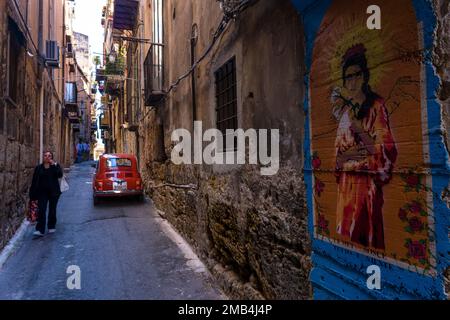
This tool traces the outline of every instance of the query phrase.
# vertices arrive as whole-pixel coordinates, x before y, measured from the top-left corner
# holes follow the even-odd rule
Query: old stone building
[[[236,1],[110,0],[104,10],[105,40],[105,64],[104,76],[109,125],[110,152],[129,152],[137,155],[148,193],[159,210],[187,239],[228,293],[239,298],[307,299],[313,296],[317,298],[443,298],[448,252],[444,249],[448,243],[448,135],[448,43],[449,1],[403,0],[399,2],[378,1],[378,7],[364,0],[354,2],[310,0],[306,1],[286,0]],[[278,129],[280,164],[276,175],[261,176],[261,166],[250,164],[174,164],[174,130],[185,129],[194,137],[196,121],[201,121],[203,131],[210,129]],[[361,106],[345,98],[349,78],[362,78],[366,107],[377,102],[387,120],[377,123],[372,138],[392,136],[393,142],[372,142],[377,146],[395,149],[378,154],[384,167],[362,167],[368,179],[352,184],[362,188],[344,195],[338,164],[340,136],[346,122],[332,111],[337,98],[356,109]],[[370,290],[366,285],[368,266],[376,264],[385,278],[382,292]],[[372,30],[369,22],[381,7],[382,29]],[[220,154],[236,157],[236,149],[219,149]],[[352,236],[356,224],[365,230],[359,236]],[[361,70],[347,76],[348,66]],[[351,227],[342,227],[358,216],[364,220],[354,220]],[[381,220],[365,221],[383,213]],[[199,141],[200,150],[209,143]],[[376,161],[369,157],[367,161],[374,166]]]
[[[67,44],[72,41],[67,31],[71,31],[70,14],[74,8],[65,0],[42,0],[38,1],[22,0],[1,0],[0,5],[0,188],[2,196],[0,202],[0,249],[6,244],[25,217],[25,211],[28,200],[28,189],[30,185],[33,170],[40,160],[44,150],[52,150],[57,161],[67,168],[73,165],[76,127],[72,124],[80,121],[79,110],[76,101],[71,101],[71,94],[67,81],[72,69],[77,68],[76,63],[69,61],[70,51]],[[70,119],[69,111],[75,111],[75,120]],[[86,108],[90,108],[90,97],[86,98],[89,102]],[[89,126],[90,128],[90,110],[88,110]],[[72,109],[68,110],[72,102]]]

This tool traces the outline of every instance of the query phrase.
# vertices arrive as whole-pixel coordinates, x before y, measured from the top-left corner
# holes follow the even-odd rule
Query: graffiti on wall
[[[382,10],[382,30],[368,30],[366,26],[366,9],[371,1],[357,1],[348,6],[346,0],[336,0],[330,4],[318,30],[313,46],[310,75],[310,153],[312,160],[312,185],[314,228],[314,237],[344,248],[377,258],[405,269],[426,274],[434,274],[436,265],[435,250],[433,204],[429,166],[429,148],[426,113],[422,107],[427,94],[424,88],[423,53],[423,40],[421,26],[417,21],[413,5],[410,0],[388,1],[376,1]]]

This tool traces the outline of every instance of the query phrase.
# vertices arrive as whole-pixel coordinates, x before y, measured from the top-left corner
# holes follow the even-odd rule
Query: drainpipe
[[[42,163],[43,159],[43,155],[44,149],[43,151],[44,145],[44,137],[43,133],[44,127],[44,121],[43,117],[44,111],[44,86],[45,85],[41,84],[40,93],[40,109],[39,116],[40,126],[39,147],[40,145],[39,152],[39,163]]]
[[[39,152],[39,159],[40,159],[39,163],[42,163],[43,159],[44,137],[43,128],[44,130],[44,121],[43,117],[44,111],[44,79],[43,75],[45,67],[41,69],[41,80],[42,78],[40,89],[40,105],[39,118],[40,124],[39,143],[40,147]],[[43,0],[39,0],[39,20],[38,39],[39,45],[38,43],[40,55],[42,55],[44,46],[43,43]]]
[[[195,69],[192,71],[191,78],[191,85],[192,105],[192,109],[193,125],[197,118],[197,111],[196,90],[196,83],[195,78],[196,74]],[[195,55],[195,50],[198,38],[198,28],[197,24],[194,24],[192,28],[190,45],[191,55],[191,65],[192,67],[195,63],[196,58]]]
[[[143,72],[142,68],[144,59],[143,52],[143,43],[138,43],[139,49],[139,60],[136,77],[136,81],[138,101],[138,107],[137,120],[141,119],[142,103],[142,94]],[[139,137],[139,122],[137,122],[138,127],[135,132],[136,142],[136,151],[137,163],[139,169],[140,167],[140,149],[141,149]],[[144,10],[141,6],[140,13],[140,20],[138,26],[138,30],[140,38],[144,38],[144,18],[143,14]]]

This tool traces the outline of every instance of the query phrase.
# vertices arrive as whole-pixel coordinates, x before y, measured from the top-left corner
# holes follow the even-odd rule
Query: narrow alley
[[[103,201],[99,206],[94,207],[92,200],[92,189],[91,182],[93,169],[88,162],[75,166],[69,177],[71,189],[61,197],[59,205],[58,227],[55,234],[49,234],[42,238],[33,238],[32,233],[35,229],[30,225],[19,246],[0,271],[0,299],[49,300],[84,299],[103,300],[156,299],[222,299],[226,298],[210,279],[201,263],[187,259],[182,251],[165,232],[161,224],[161,219],[155,212],[151,201],[147,199],[144,204],[120,200]],[[66,274],[67,268],[72,265],[79,266],[81,273],[81,290],[67,288],[67,280],[71,274]]]
[[[56,299],[61,300],[111,299],[202,300],[301,301],[320,300],[448,300],[450,291],[450,0],[0,0],[0,300]],[[26,220],[38,223],[24,227]]]

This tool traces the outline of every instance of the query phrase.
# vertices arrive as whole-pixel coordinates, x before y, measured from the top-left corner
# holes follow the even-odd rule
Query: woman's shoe
[[[56,231],[56,229],[48,229],[48,233],[51,234],[55,233]]]
[[[39,231],[37,231],[33,232],[34,237],[35,236],[42,237],[45,235]]]

